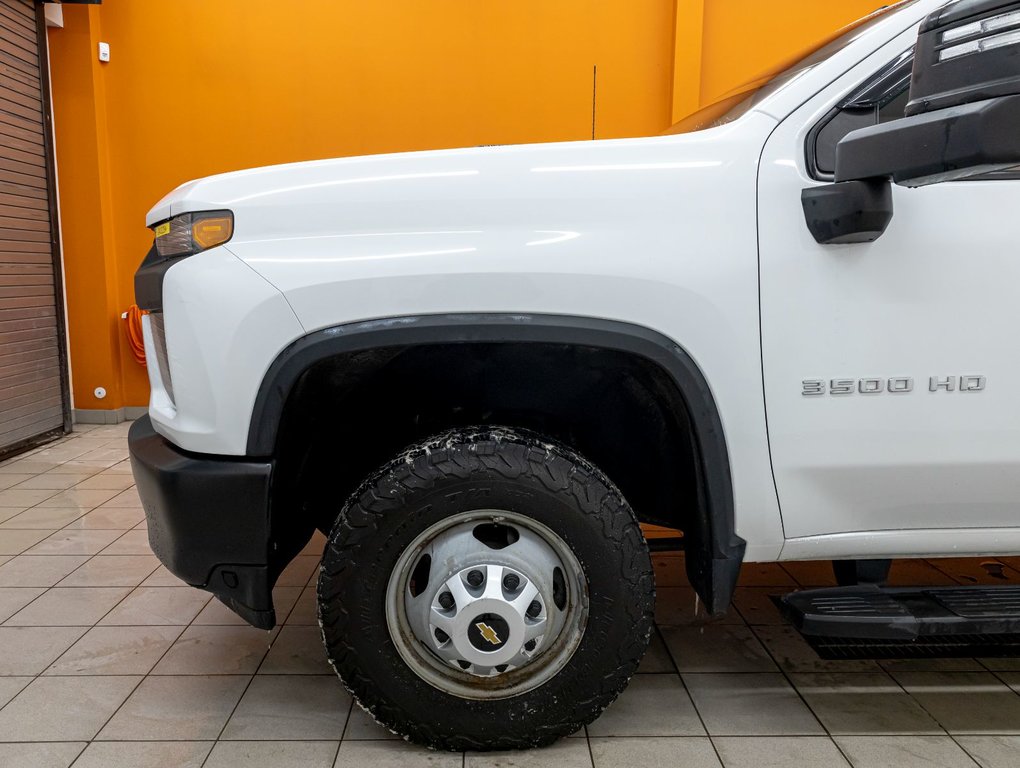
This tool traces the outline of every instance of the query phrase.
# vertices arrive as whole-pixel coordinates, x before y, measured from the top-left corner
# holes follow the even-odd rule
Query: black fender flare
[[[693,358],[678,344],[655,330],[628,323],[594,318],[540,314],[445,314],[389,318],[323,328],[297,339],[280,352],[266,372],[257,394],[250,423],[246,454],[265,458],[274,454],[278,429],[289,395],[302,374],[319,361],[338,355],[387,347],[480,342],[544,342],[603,348],[639,355],[662,368],[674,382],[687,409],[699,463],[698,507],[691,530],[685,531],[687,574],[711,613],[725,611],[732,597],[746,544],[735,532],[733,493],[728,450],[719,412],[709,384]]]

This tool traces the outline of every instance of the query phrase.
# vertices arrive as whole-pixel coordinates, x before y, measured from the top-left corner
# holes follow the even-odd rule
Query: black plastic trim
[[[842,244],[872,242],[883,234],[893,216],[893,202],[890,182],[885,178],[839,182],[802,189],[801,200],[807,226],[815,240],[821,244]]]
[[[1010,5],[1009,0],[963,0],[959,2],[949,3],[928,15],[922,23],[919,29],[919,35],[934,30],[944,31],[944,29],[973,21],[977,16],[994,15]]]
[[[140,309],[152,312],[162,312],[163,308],[162,288],[166,272],[174,265],[188,256],[187,254],[171,257],[160,257],[153,243],[136,272],[134,278],[135,302]]]
[[[149,544],[155,554],[171,573],[193,586],[208,590],[255,627],[268,629],[276,624],[268,560],[270,495],[273,462],[188,454],[155,432],[148,415],[133,422],[128,438],[133,474],[147,519]]]
[[[691,356],[673,341],[652,329],[621,322],[575,316],[504,314],[450,314],[391,318],[337,326],[316,331],[290,344],[272,363],[263,380],[254,405],[247,445],[248,456],[273,456],[278,432],[288,397],[303,373],[316,363],[335,356],[373,349],[438,344],[483,342],[552,343],[594,347],[626,352],[642,356],[664,369],[675,382],[687,408],[702,469],[700,479],[701,513],[692,530],[686,532],[688,574],[711,612],[722,612],[730,603],[746,544],[735,532],[733,494],[727,446],[719,413],[708,382]]]
[[[980,20],[1020,9],[1020,3],[1013,0],[963,0],[931,13],[920,27],[908,104],[905,111],[908,116],[922,114],[968,103],[1006,96],[1020,94],[1020,69],[1016,43],[940,61],[941,50],[996,35],[1016,31],[1015,24],[989,33],[983,31],[944,43],[941,38],[947,31]]]
[[[998,170],[1005,170],[1020,163],[1020,142],[1016,142],[1016,126],[1020,124],[1020,94],[970,103],[908,117],[851,132],[837,146],[835,179],[842,181],[892,176],[894,183],[915,186],[970,177]]]

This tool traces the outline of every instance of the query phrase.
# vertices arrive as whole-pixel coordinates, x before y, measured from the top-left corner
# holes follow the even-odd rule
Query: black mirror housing
[[[802,204],[808,229],[817,242],[823,244],[842,244],[871,242],[878,238],[885,230],[892,218],[893,206],[890,182],[884,179],[871,179],[860,181],[848,181],[806,188],[802,190]]]
[[[929,15],[921,25],[915,52],[906,116],[899,120],[860,129],[847,134],[836,147],[835,181],[891,177],[898,185],[917,186],[963,178],[1020,165],[1020,0],[959,0]]]
[[[835,181],[891,176],[898,185],[919,186],[964,178],[1010,167],[1020,164],[1020,96],[1009,96],[947,108],[857,130],[848,134],[836,147]]]
[[[1020,94],[1020,3],[1016,0],[960,0],[930,14],[920,27],[916,47],[910,89],[910,98],[904,114],[910,116],[997,97]]]
[[[908,103],[904,118],[851,131],[836,145],[834,183],[802,190],[802,205],[809,230],[818,243],[831,244],[870,242],[883,234],[892,216],[891,180],[908,187],[962,179],[1020,165],[1020,0],[958,0],[929,15],[921,25],[914,54]]]

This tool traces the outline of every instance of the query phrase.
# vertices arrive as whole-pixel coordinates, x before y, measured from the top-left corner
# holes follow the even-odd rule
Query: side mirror
[[[864,181],[874,190],[876,183],[893,183],[913,187],[961,179],[1020,165],[1020,8],[1016,0],[958,0],[929,15],[919,29],[905,118],[852,131],[836,145],[835,172],[830,196],[850,200],[857,194],[844,184]],[[837,234],[838,239],[819,239],[819,234],[833,228],[812,226],[807,200],[822,196],[824,188],[805,189],[802,196],[809,227],[819,243],[862,242],[881,236],[884,226],[876,234],[874,217],[864,215],[866,205],[860,209],[860,230]],[[893,214],[888,196],[888,220]],[[846,228],[845,217],[838,224]]]
[[[897,184],[913,187],[961,179],[1011,167],[1020,163],[1020,95],[1011,95],[969,103],[905,117],[899,120],[856,130],[848,134],[836,146],[835,181],[843,181],[889,176]]]
[[[892,217],[892,196],[890,182],[884,179],[868,179],[822,185],[802,190],[802,204],[808,228],[818,243],[826,244],[848,244],[874,241],[884,232]]]

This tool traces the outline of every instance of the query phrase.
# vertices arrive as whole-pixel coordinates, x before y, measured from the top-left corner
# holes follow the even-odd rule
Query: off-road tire
[[[634,514],[616,487],[597,468],[567,448],[533,434],[502,428],[480,427],[449,432],[412,447],[367,479],[341,510],[325,550],[318,585],[319,619],[329,660],[352,695],[381,724],[412,741],[439,750],[521,749],[546,745],[594,720],[624,690],[646,649],[653,626],[654,582],[648,549]],[[574,552],[588,584],[589,614],[581,641],[565,666],[543,685],[508,699],[465,699],[432,687],[403,661],[391,639],[385,614],[387,583],[403,550],[424,530],[451,515],[474,509],[501,509],[525,515],[555,531]]]

